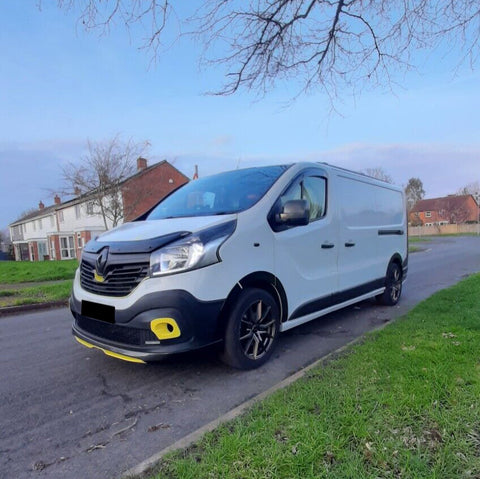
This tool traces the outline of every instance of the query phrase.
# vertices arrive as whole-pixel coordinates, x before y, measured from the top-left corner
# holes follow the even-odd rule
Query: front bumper
[[[158,360],[168,355],[194,350],[221,341],[224,332],[220,323],[220,314],[224,300],[202,302],[184,290],[172,290],[146,294],[126,309],[112,311],[112,316],[104,319],[100,295],[99,302],[98,315],[90,303],[89,316],[85,315],[85,307],[82,315],[82,302],[73,292],[70,301],[70,308],[74,318],[72,329],[74,336],[85,346],[101,349],[105,353],[124,360],[138,362],[148,362]],[[178,326],[180,332],[179,336],[171,339],[158,339],[150,327],[151,322],[159,318],[172,318]]]

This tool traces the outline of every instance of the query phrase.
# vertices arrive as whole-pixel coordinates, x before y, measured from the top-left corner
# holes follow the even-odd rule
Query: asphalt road
[[[434,292],[457,282],[464,277],[480,270],[480,237],[451,237],[420,244],[426,251],[410,254],[409,275],[400,304],[393,308],[377,306],[374,301],[368,301],[308,323],[283,334],[275,356],[267,365],[255,371],[241,372],[230,369],[218,361],[214,351],[209,350],[176,357],[154,365],[137,365],[110,358],[98,351],[91,351],[77,344],[70,333],[71,317],[67,308],[0,318],[0,478],[58,478],[105,479],[118,477],[125,471],[182,437],[285,378],[294,372],[368,331],[394,319]]]

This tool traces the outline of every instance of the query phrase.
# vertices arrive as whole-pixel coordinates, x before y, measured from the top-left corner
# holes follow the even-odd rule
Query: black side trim
[[[397,230],[391,229],[393,230],[384,229],[386,230],[378,230],[378,234],[379,236],[390,235],[403,235],[405,234],[404,230],[400,229],[395,229]]]
[[[381,278],[376,280],[375,280],[347,290],[323,297],[309,302],[302,305],[294,311],[289,319],[290,320],[296,319],[307,315],[347,301],[365,294],[385,286],[385,278]]]
[[[192,233],[185,231],[181,231],[149,239],[136,241],[112,242],[105,242],[93,240],[89,241],[85,246],[84,251],[92,253],[97,253],[107,245],[111,254],[119,254],[132,253],[136,254],[141,253],[149,253],[176,240]]]

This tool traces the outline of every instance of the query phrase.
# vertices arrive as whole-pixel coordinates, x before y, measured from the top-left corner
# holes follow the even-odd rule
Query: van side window
[[[310,207],[310,221],[315,221],[325,216],[326,210],[326,181],[324,177],[310,176],[305,176],[300,180],[292,184],[280,198],[282,206],[289,200],[301,199],[308,200]]]

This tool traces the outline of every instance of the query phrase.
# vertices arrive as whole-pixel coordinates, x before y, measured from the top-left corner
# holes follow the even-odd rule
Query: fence
[[[409,236],[427,236],[438,235],[461,234],[480,234],[480,224],[449,224],[445,225],[419,226],[409,226],[408,229]]]

